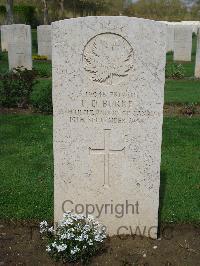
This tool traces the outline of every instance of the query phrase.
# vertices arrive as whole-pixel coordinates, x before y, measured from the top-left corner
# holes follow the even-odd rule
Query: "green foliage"
[[[31,104],[34,108],[36,110],[45,113],[52,113],[53,108],[52,105],[52,87],[51,80],[39,80],[35,85],[31,94],[30,99]]]
[[[48,62],[39,61],[39,60],[37,61],[33,61],[33,66],[35,70],[37,73],[38,77],[42,78],[46,78],[51,77],[52,73],[52,67],[51,62],[46,61]]]
[[[175,63],[171,64],[169,68],[166,68],[166,72],[165,74],[166,78],[179,79],[183,79],[185,75],[185,71],[183,66],[182,64],[178,64]]]
[[[158,20],[176,21],[180,21],[185,19],[183,18],[186,17],[189,12],[186,7],[181,0],[140,0],[135,3],[129,6],[124,12],[125,15],[132,16],[141,17]]]
[[[0,15],[5,15],[6,13],[6,7],[2,5],[0,5]]]
[[[32,58],[34,60],[43,60],[41,61],[46,60],[49,58],[47,56],[41,55],[33,55]]]
[[[191,18],[192,16],[193,20],[198,21],[200,20],[200,11],[199,13],[200,9],[200,1],[198,0],[192,5],[190,12],[191,14]]]
[[[32,29],[31,33],[32,37],[32,54],[37,54],[38,47],[37,34],[37,30],[36,29]]]
[[[74,18],[78,14],[81,16],[96,15],[100,14],[104,11],[106,10],[107,6],[106,0],[71,0],[69,1],[63,1],[65,2],[65,6],[68,10],[72,11]]]
[[[35,8],[34,6],[24,5],[20,4],[22,5],[15,5],[14,8],[14,13],[15,21],[22,23],[28,24],[32,26],[32,27],[36,27],[38,24],[38,22],[36,18],[36,13]]]
[[[17,68],[12,71],[0,75],[0,106],[7,107],[21,107],[25,108],[28,106],[29,102],[29,97],[33,87],[35,80],[36,75],[35,71],[25,69]]]

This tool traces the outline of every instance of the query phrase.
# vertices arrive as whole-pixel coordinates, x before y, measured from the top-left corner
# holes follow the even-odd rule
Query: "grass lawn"
[[[177,104],[186,103],[200,103],[200,80],[166,80],[165,87],[165,103],[173,103]]]
[[[52,218],[53,200],[53,173],[52,140],[52,117],[48,116],[33,115],[33,116],[14,116],[0,116],[0,148],[0,175],[1,179],[0,202],[0,210],[1,218],[45,218]]]
[[[1,185],[0,196],[0,208],[1,218],[32,219],[53,219],[53,168],[52,145],[52,116],[36,115],[0,115],[0,126],[0,166]],[[196,222],[200,221],[200,183],[199,179],[200,173],[200,118],[173,118],[167,117],[164,121],[161,176],[161,221],[188,222]]]

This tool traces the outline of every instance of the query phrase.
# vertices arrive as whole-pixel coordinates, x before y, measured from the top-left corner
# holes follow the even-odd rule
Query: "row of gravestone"
[[[200,22],[196,22],[198,23],[194,24],[185,23],[188,21],[179,22],[175,22],[159,21],[166,24],[167,26],[167,52],[173,51],[174,53],[174,60],[177,61],[191,61],[192,43],[192,33],[198,34],[198,28],[200,28]]]
[[[63,212],[69,210],[77,213],[92,214],[107,226],[110,235],[131,233],[142,234],[156,238],[158,225],[161,150],[165,75],[167,26],[161,23],[145,19],[122,17],[87,17],[60,21],[52,23],[52,48],[53,106],[54,183],[54,221],[57,222],[61,219]],[[23,49],[30,49],[30,30],[25,32],[27,26],[23,26],[25,30],[18,33],[15,41],[21,43]],[[23,44],[29,40],[28,48]]]
[[[195,76],[196,78],[200,78],[200,22],[198,21],[194,21],[172,22],[160,21],[163,23],[167,25],[167,42],[166,51],[169,52],[173,52],[174,56],[174,61],[191,61],[192,51],[192,35],[194,32],[197,36],[196,58],[195,67]]]
[[[11,25],[5,25],[1,26],[1,46],[2,50],[7,50],[9,57],[9,65],[10,69],[20,66],[24,66],[28,69],[32,69],[32,57],[31,30],[30,26],[26,25],[18,24]],[[200,78],[200,65],[199,67],[200,56],[199,43],[200,35],[198,32],[198,28],[200,28],[200,22],[172,22],[160,21],[167,25],[167,43],[166,50],[167,52],[172,51],[174,52],[174,61],[191,61],[192,45],[192,32],[198,34],[197,50],[196,63],[195,73],[195,77]],[[47,56],[48,59],[51,59],[52,55],[51,40],[51,25],[42,25],[37,27],[38,53],[40,55]]]
[[[8,51],[9,69],[11,69],[22,66],[28,69],[32,69],[32,47],[31,28],[29,25],[19,24],[14,24],[10,25],[1,25],[1,47],[2,51]],[[52,53],[51,42],[51,25],[42,25],[37,27],[38,52],[38,54],[46,57],[51,60]]]

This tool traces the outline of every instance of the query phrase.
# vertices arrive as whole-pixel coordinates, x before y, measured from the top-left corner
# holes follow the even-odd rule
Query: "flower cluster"
[[[34,60],[47,60],[48,59],[47,56],[41,55],[33,55],[32,58]]]
[[[44,235],[48,240],[48,245],[46,246],[46,250],[52,257],[65,263],[66,262],[85,261],[94,254],[101,249],[103,241],[106,237],[106,231],[104,226],[98,222],[91,216],[86,217],[82,215],[73,214],[72,212],[67,212],[63,214],[63,218],[60,222],[57,228],[49,227],[46,221],[40,222],[40,233]]]

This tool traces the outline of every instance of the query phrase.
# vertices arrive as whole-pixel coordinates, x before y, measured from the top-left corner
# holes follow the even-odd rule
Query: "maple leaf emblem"
[[[86,71],[90,73],[92,80],[97,82],[104,83],[111,85],[117,80],[119,80],[119,77],[123,77],[127,76],[129,71],[133,68],[133,50],[129,43],[122,37],[116,34],[106,33],[108,34],[104,34],[98,35],[89,42],[85,49],[84,54],[84,59],[85,63],[84,68]]]

